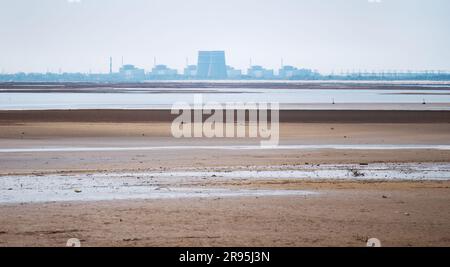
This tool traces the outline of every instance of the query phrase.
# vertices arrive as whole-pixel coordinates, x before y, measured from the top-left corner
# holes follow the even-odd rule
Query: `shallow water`
[[[104,181],[98,178],[90,181],[81,179],[74,180],[70,179],[59,180],[54,178],[47,185],[43,186],[44,181],[39,180],[33,182],[21,180],[16,180],[12,186],[6,189],[2,188],[0,198],[0,204],[28,203],[51,202],[84,201],[132,200],[145,199],[171,199],[194,198],[219,198],[242,197],[259,197],[282,196],[304,196],[314,194],[313,192],[296,190],[248,190],[236,189],[177,187],[162,187],[149,184],[131,184],[121,181]],[[16,187],[19,182],[22,188]]]
[[[192,104],[194,100],[194,94],[202,94],[204,101],[212,101],[220,103],[235,102],[276,102],[282,104],[329,104],[333,102],[338,103],[377,103],[381,104],[392,103],[420,103],[424,100],[428,103],[450,103],[450,95],[440,90],[423,90],[417,89],[409,90],[330,90],[316,89],[312,90],[304,89],[253,89],[244,88],[240,89],[190,89],[185,92],[181,89],[146,89],[144,93],[140,92],[104,93],[6,93],[0,92],[0,110],[31,109],[35,110],[44,109],[137,109],[170,108],[175,102],[182,101]]]
[[[208,186],[220,182],[247,182],[263,180],[349,180],[372,181],[450,181],[450,163],[413,163],[395,164],[391,163],[381,164],[366,165],[352,164],[323,165],[281,166],[265,167],[264,169],[250,168],[218,169],[170,171],[126,172],[79,174],[60,174],[16,176],[6,176],[0,177],[0,204],[18,203],[66,201],[90,201],[136,199],[207,198],[285,196],[302,196],[315,193],[299,190],[248,190],[225,188],[208,188]],[[81,189],[80,193],[76,193],[76,189]]]
[[[380,180],[391,181],[395,180],[402,181],[440,181],[450,180],[450,163],[375,163],[370,165],[350,164],[332,164],[316,165],[278,166],[259,168],[249,168],[212,170],[200,171],[196,170],[142,173],[118,173],[98,174],[107,177],[113,178],[132,177],[138,177],[142,178],[150,177],[152,181],[161,184],[173,183],[184,184],[203,182],[207,181],[248,180],[298,179],[307,180]]]

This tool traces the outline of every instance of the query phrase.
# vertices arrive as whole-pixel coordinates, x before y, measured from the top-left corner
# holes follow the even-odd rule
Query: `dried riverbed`
[[[117,172],[82,173],[63,173],[57,174],[17,176],[6,176],[0,177],[0,204],[71,201],[90,201],[140,199],[206,198],[215,198],[259,196],[298,196],[314,194],[315,192],[300,190],[273,190],[229,187],[221,188],[217,187],[231,181],[235,184],[262,181],[306,180],[311,181],[343,180],[350,181],[450,181],[450,163],[420,163],[386,164],[378,164],[339,164],[259,167],[210,168],[163,171]]]

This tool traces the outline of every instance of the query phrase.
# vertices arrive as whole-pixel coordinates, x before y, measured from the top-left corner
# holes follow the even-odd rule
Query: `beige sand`
[[[450,191],[448,183],[411,184],[407,183],[382,185],[371,184],[366,186],[347,184],[343,185],[337,183],[324,186],[332,189],[320,189],[321,195],[304,197],[281,197],[206,199],[102,202],[90,203],[64,203],[0,206],[0,246],[64,246],[68,238],[79,238],[84,246],[349,246],[364,247],[368,238],[374,237],[380,239],[383,246],[448,246],[450,242],[449,211]],[[309,188],[312,186],[298,184],[299,189]]]
[[[372,150],[368,151],[354,150],[288,150],[248,151],[231,150],[227,151],[201,150],[194,153],[182,153],[172,150],[162,151],[82,152],[15,153],[9,154],[0,154],[0,174],[17,174],[78,171],[148,170],[195,167],[217,167],[282,165],[340,163],[407,162],[447,162],[450,157],[450,151],[440,150]],[[257,140],[215,139],[175,139],[170,136],[170,123],[135,124],[131,123],[110,124],[105,123],[21,123],[1,126],[0,139],[0,147],[7,148],[59,146],[125,146],[210,145],[258,144]],[[449,144],[450,124],[281,124],[281,144]]]
[[[384,246],[450,246],[450,182],[363,182],[274,180],[267,181],[210,183],[206,186],[215,187],[312,190],[320,194],[304,197],[262,197],[133,201],[135,200],[101,202],[0,205],[0,246],[64,246],[68,238],[80,238],[84,246],[363,246],[369,237],[379,238]],[[211,167],[276,166],[303,164],[396,162],[449,162],[450,152],[435,150],[373,150],[369,151],[341,150],[287,150],[279,151],[195,151],[186,154],[178,151],[64,152],[0,154],[0,175],[37,173],[114,171],[123,170],[170,170],[192,168],[200,170]],[[0,148],[60,146],[119,146],[241,144],[255,143],[255,140],[206,140],[202,139],[176,140],[170,137],[169,123],[113,123],[9,121],[0,124]],[[412,122],[399,124],[381,123],[282,123],[281,128],[281,142],[287,144],[450,144],[450,123]]]

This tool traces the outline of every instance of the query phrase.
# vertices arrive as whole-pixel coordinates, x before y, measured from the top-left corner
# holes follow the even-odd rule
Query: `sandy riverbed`
[[[4,199],[35,193],[52,192],[58,188],[72,197],[65,199],[43,199],[38,203],[34,197],[0,203],[0,246],[64,246],[68,238],[79,238],[85,246],[204,246],[364,246],[367,238],[376,237],[386,246],[448,246],[450,242],[450,187],[448,174],[443,171],[449,163],[450,151],[433,147],[450,145],[450,124],[433,120],[425,121],[421,118],[402,123],[363,123],[344,121],[315,123],[293,122],[281,124],[281,144],[287,146],[331,146],[330,148],[306,147],[264,150],[256,149],[194,149],[199,146],[250,146],[258,144],[258,140],[242,139],[173,139],[170,135],[170,122],[108,122],[3,120],[0,126],[0,190]],[[114,187],[124,191],[140,175],[149,175],[150,184],[139,186],[144,192],[143,198],[114,198]],[[190,147],[190,149],[79,151],[68,149],[45,151],[45,148],[156,147],[170,146]],[[287,176],[287,171],[315,169],[310,172],[322,175],[327,166],[342,166],[337,176],[320,179],[307,179],[305,172],[297,172]],[[180,190],[190,197],[145,197],[152,190],[162,195],[171,188]],[[105,189],[113,197],[93,199],[87,197],[91,189]],[[371,167],[386,173],[375,179],[369,179]],[[352,146],[374,146],[380,149],[351,149]],[[195,187],[202,195],[189,194]],[[422,175],[430,179],[411,179]],[[345,149],[336,149],[332,147],[349,146]],[[168,175],[185,172],[184,176]],[[100,175],[106,180],[95,180]],[[388,150],[382,146],[395,146]],[[204,173],[197,177],[192,173]],[[421,145],[428,148],[413,148]]]

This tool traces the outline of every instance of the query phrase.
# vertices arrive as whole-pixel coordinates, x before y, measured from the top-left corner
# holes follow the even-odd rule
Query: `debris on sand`
[[[82,190],[80,189],[74,189],[74,192],[77,193],[82,193]]]
[[[352,169],[350,170],[354,177],[364,177],[365,175],[364,173],[360,172],[361,171],[354,169]]]
[[[123,239],[124,242],[132,242],[139,241],[142,239],[138,238],[126,238],[128,239]]]
[[[160,187],[157,187],[153,190],[159,191],[164,190],[171,191],[170,188],[162,186],[158,186]]]
[[[356,241],[365,242],[367,242],[369,239],[369,237],[365,235],[363,235],[357,234],[353,236]]]

